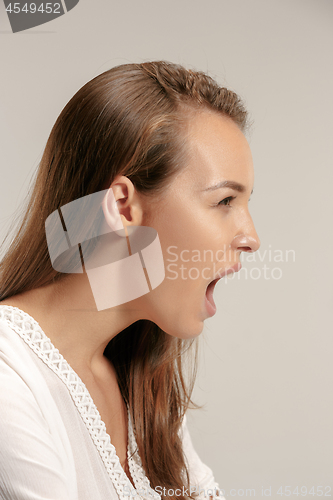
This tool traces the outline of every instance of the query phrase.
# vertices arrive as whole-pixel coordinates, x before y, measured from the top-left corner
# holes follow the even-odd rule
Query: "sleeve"
[[[194,448],[187,425],[186,414],[183,419],[182,430],[183,450],[188,467],[191,493],[201,499],[225,500],[223,493],[215,479],[212,470],[207,465],[202,462]]]
[[[5,500],[78,500],[69,489],[68,481],[59,452],[54,444],[54,440],[46,420],[32,392],[23,378],[11,365],[10,361],[3,352],[0,352],[0,464],[0,499]]]

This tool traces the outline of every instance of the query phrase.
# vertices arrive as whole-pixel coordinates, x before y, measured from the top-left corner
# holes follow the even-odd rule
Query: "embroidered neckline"
[[[35,353],[65,384],[100,455],[120,499],[128,500],[129,494],[125,495],[123,490],[126,485],[126,492],[133,491],[133,486],[121,465],[109,435],[106,431],[106,427],[86,386],[46,335],[36,320],[27,313],[14,306],[0,305],[0,317],[10,328],[16,332]],[[129,469],[135,485],[135,489],[146,493],[146,495],[140,495],[136,492],[136,499],[147,497],[151,500],[153,495],[155,500],[161,499],[157,492],[151,488],[149,480],[145,475],[139,455],[129,411],[128,413],[128,439],[127,454]]]

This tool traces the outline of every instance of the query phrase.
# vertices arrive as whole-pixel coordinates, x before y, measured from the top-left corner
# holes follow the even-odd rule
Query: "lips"
[[[226,275],[234,272],[238,272],[241,268],[242,266],[240,262],[239,262],[235,264],[232,267],[225,269],[222,273],[218,273],[215,279],[219,279]]]

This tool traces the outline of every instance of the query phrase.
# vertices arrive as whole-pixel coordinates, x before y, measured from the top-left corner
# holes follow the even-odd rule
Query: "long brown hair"
[[[176,172],[184,163],[186,152],[186,137],[184,130],[191,113],[206,109],[229,117],[244,131],[247,114],[239,97],[233,92],[219,85],[207,75],[163,60],[139,64],[126,64],[115,67],[96,77],[81,88],[63,109],[52,130],[39,166],[31,195],[16,234],[0,264],[0,300],[62,280],[66,275],[55,271],[51,266],[45,234],[45,220],[53,211],[74,200],[109,187],[118,174],[127,175],[139,192],[156,201],[160,193],[167,188]],[[161,486],[174,489],[188,486],[189,478],[179,432],[182,419],[187,408],[192,405],[191,396],[195,377],[196,359],[188,372],[184,368],[184,355],[195,342],[172,337],[148,320],[140,320],[115,336],[106,348],[105,353],[115,366],[122,395],[131,411],[140,457],[152,487]]]

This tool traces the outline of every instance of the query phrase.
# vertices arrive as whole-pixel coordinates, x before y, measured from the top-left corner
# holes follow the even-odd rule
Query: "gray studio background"
[[[332,158],[333,74],[331,61],[333,44],[333,2],[329,0],[167,0],[139,0],[133,1],[81,0],[73,10],[56,20],[25,32],[12,34],[2,1],[0,5],[1,114],[0,241],[4,237],[26,194],[52,126],[64,105],[81,86],[96,75],[118,64],[156,59],[165,59],[208,72],[220,82],[234,89],[245,99],[254,123],[249,139],[255,162],[255,187],[249,206],[262,244],[255,262],[242,261],[249,274],[219,281],[214,294],[218,310],[215,316],[206,321],[201,341],[201,358],[194,400],[205,405],[204,409],[190,412],[188,419],[193,442],[201,458],[213,469],[216,479],[229,497],[251,496],[245,489],[254,488],[256,497],[285,498],[290,486],[292,498],[297,498],[295,487],[315,488],[312,497],[333,495],[332,308],[332,199],[333,179]],[[281,485],[283,495],[276,494]]]

